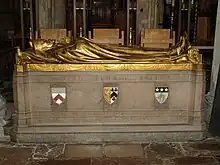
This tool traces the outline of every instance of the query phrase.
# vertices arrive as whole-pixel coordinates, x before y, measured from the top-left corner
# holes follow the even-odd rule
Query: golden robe
[[[59,41],[55,40],[43,40],[41,39],[30,42],[31,48],[25,51],[17,53],[17,64],[71,64],[88,63],[99,64],[130,63],[145,63],[173,64],[177,63],[178,64],[183,63],[202,64],[202,57],[199,53],[197,49],[193,48],[189,43],[186,37],[183,36],[177,45],[171,48],[167,49],[150,49],[138,47],[130,47],[114,45],[104,44],[98,44],[91,41],[85,38],[80,38],[74,42],[72,42],[67,38]]]

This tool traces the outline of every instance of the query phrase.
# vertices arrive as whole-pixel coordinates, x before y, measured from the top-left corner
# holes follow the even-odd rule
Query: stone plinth
[[[2,126],[0,126],[0,143],[3,142],[9,142],[10,140],[10,136],[4,134],[4,130]]]
[[[5,135],[4,132],[3,126],[6,124],[6,121],[3,119],[5,115],[5,110],[7,109],[1,109],[0,112],[0,142],[9,142],[10,141],[10,137]]]
[[[203,138],[202,111],[202,105],[204,94],[204,89],[205,79],[203,70],[195,71],[186,71],[170,70],[164,71],[160,70],[156,71],[67,71],[40,71],[29,70],[21,72],[16,72],[14,81],[15,103],[18,112],[17,127],[17,142],[66,142],[86,144],[114,143],[145,143],[151,141],[174,141],[199,140]],[[118,87],[118,95],[113,104],[108,104],[104,97],[104,87]],[[169,89],[167,98],[163,103],[159,103],[155,96],[155,92],[157,88]],[[52,93],[53,89],[59,88],[66,89],[59,93],[64,97],[63,104],[57,105],[53,99]]]
[[[2,100],[4,99],[0,94],[0,142],[8,142],[10,141],[10,137],[5,135],[4,132],[3,126],[6,125],[6,121],[4,120],[5,114],[6,108],[7,110],[6,105],[6,101]]]

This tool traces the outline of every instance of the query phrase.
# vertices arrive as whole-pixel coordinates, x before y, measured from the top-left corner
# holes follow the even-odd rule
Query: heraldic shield
[[[56,87],[52,87],[51,90],[52,98],[55,103],[59,105],[63,104],[66,98],[66,88]]]
[[[113,104],[117,99],[118,95],[118,87],[104,87],[104,97],[105,101],[109,104]]]
[[[169,88],[167,87],[155,87],[155,99],[161,104],[163,104],[167,99],[169,95]]]

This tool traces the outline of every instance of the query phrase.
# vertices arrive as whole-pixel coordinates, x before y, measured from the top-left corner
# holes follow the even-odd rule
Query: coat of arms
[[[155,87],[155,99],[161,104],[163,104],[167,99],[169,95],[169,88],[167,87]]]
[[[52,87],[51,90],[52,98],[53,102],[59,105],[63,104],[66,98],[66,88],[62,87]]]
[[[104,87],[104,97],[105,101],[109,104],[113,104],[116,100],[118,96],[118,87]]]

